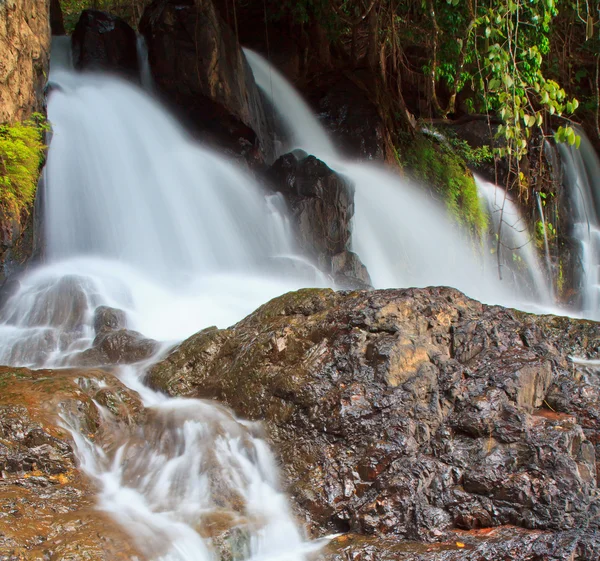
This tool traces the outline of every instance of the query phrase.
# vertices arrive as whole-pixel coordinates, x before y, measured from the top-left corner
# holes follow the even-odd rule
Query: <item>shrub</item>
[[[29,212],[34,200],[40,168],[43,163],[45,146],[43,142],[43,132],[47,127],[43,116],[35,113],[32,119],[22,122],[0,125],[0,207],[6,213],[18,216],[24,211]]]

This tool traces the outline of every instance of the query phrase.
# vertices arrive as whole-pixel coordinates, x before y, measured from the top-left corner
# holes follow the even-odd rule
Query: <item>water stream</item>
[[[227,159],[194,143],[154,98],[136,86],[113,77],[72,73],[68,40],[56,39],[53,44],[48,111],[53,130],[46,171],[44,210],[47,263],[25,275],[0,312],[0,363],[33,367],[64,367],[77,353],[92,346],[94,310],[103,305],[125,310],[129,327],[163,343],[161,350],[208,325],[227,327],[276,295],[304,286],[325,286],[329,281],[296,248],[282,197],[263,192],[259,185]],[[82,468],[101,485],[99,504],[122,524],[145,554],[154,559],[207,561],[218,558],[223,549],[236,560],[301,560],[319,544],[307,543],[296,525],[279,486],[274,458],[254,425],[235,418],[227,408],[201,401],[168,398],[146,388],[141,380],[147,363],[116,370],[121,380],[140,395],[148,411],[147,420],[131,434],[117,435],[109,449],[90,441],[79,430],[79,419],[65,415],[63,421],[75,438]],[[345,161],[296,91],[257,54],[245,51],[257,81],[275,107],[288,134],[288,148],[299,147],[317,155],[356,185],[353,243],[377,287],[451,285],[482,301],[546,310],[553,300],[515,206],[494,186],[477,182],[493,219],[498,215],[497,196],[502,197],[502,221],[510,235],[505,239],[522,256],[522,274],[497,275],[498,262],[485,245],[470,238],[449,219],[443,207],[419,188],[378,166]],[[589,234],[583,254],[599,239],[597,215],[590,219],[589,201],[579,223]],[[586,306],[597,310],[598,261],[585,267],[592,278]],[[227,528],[220,546],[207,529],[216,518]],[[580,175],[577,154],[569,152]],[[109,425],[110,413],[98,406]]]
[[[575,270],[576,282],[581,294],[580,307],[584,316],[600,320],[600,159],[581,128],[576,132],[581,138],[580,149],[562,143],[558,147],[564,172],[564,181],[571,203],[571,237],[578,242],[576,265]]]
[[[28,367],[61,367],[70,364],[71,358],[92,345],[94,312],[101,304],[126,311],[128,327],[164,343],[160,351],[209,325],[228,327],[274,296],[304,286],[324,285],[327,280],[295,247],[282,196],[267,194],[232,162],[194,143],[176,122],[152,97],[136,86],[110,76],[74,73],[70,68],[69,41],[61,38],[54,41],[47,113],[53,130],[45,173],[46,186],[44,208],[47,262],[19,279],[18,287],[0,310],[0,363]],[[124,383],[139,393],[148,411],[147,420],[131,434],[115,434],[109,448],[90,441],[79,429],[80,419],[64,416],[63,421],[73,434],[82,468],[100,484],[99,506],[120,521],[144,554],[153,559],[208,561],[225,555],[237,560],[301,560],[318,545],[305,542],[288,508],[286,495],[280,490],[274,458],[253,424],[236,419],[227,408],[198,400],[171,399],[147,389],[141,381],[147,363],[115,370]],[[97,405],[108,426],[111,413]],[[206,529],[216,526],[224,530],[216,537]]]
[[[352,239],[353,248],[367,267],[375,288],[442,285],[452,286],[481,301],[537,311],[551,309],[553,302],[550,291],[525,231],[525,223],[515,217],[516,208],[511,202],[503,220],[507,237],[518,237],[518,252],[522,257],[523,275],[506,274],[500,279],[496,257],[462,231],[447,214],[443,206],[428,195],[426,190],[372,163],[357,163],[346,160],[334,147],[327,133],[301,97],[279,72],[257,53],[244,49],[258,85],[273,105],[290,139],[288,149],[299,148],[320,158],[333,169],[346,176],[355,185],[355,211]],[[479,182],[480,194],[489,202],[489,187]],[[497,209],[490,209],[493,218]]]

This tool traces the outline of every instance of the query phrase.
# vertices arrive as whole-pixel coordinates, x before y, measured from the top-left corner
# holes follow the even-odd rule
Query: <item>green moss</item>
[[[478,236],[488,228],[488,218],[480,200],[472,173],[468,168],[465,159],[465,153],[461,155],[451,143],[446,144],[426,135],[419,134],[416,138],[405,141],[401,139],[397,151],[397,157],[400,164],[413,178],[431,187],[440,199],[444,201],[450,213],[456,221],[468,228]],[[475,152],[471,150],[468,154],[481,162],[486,157],[484,151]],[[461,143],[462,151],[466,151]]]
[[[46,127],[43,116],[36,114],[31,120],[9,124],[0,125],[0,210],[4,210],[8,215],[18,216],[24,211],[29,211],[34,201],[40,167],[43,162],[45,149],[42,134]]]

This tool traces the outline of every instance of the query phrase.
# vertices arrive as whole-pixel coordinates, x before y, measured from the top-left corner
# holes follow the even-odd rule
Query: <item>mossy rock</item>
[[[404,141],[401,138],[397,146],[398,161],[401,165],[413,179],[430,187],[433,191],[445,204],[451,216],[460,224],[466,227],[478,237],[487,230],[488,218],[479,196],[473,175],[464,159],[454,151],[451,145],[436,137],[423,134],[417,134],[416,138]]]

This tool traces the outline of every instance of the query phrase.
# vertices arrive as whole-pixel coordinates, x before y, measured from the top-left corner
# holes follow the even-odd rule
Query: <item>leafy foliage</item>
[[[19,215],[23,210],[27,211],[32,205],[34,200],[40,167],[43,161],[45,148],[42,138],[42,133],[47,128],[43,115],[35,114],[31,120],[10,125],[0,125],[0,205],[5,210]]]

